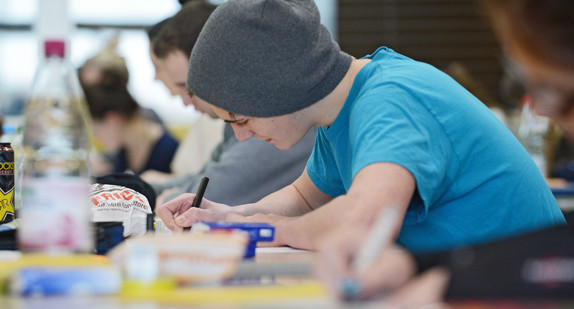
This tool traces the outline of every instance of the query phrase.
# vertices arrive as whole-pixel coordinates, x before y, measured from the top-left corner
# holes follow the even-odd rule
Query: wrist
[[[301,239],[298,232],[296,226],[295,228],[296,223],[293,217],[282,217],[274,223],[275,229],[275,238],[274,242],[279,246],[289,246],[295,248],[300,248]]]
[[[275,223],[277,244],[281,246],[289,246],[293,248],[307,250],[315,250],[315,245],[317,233],[309,232],[304,225],[303,216],[298,217],[283,217]]]
[[[251,216],[257,213],[258,213],[255,209],[255,204],[242,204],[244,205],[233,206],[229,207],[229,213],[233,213],[246,217]]]

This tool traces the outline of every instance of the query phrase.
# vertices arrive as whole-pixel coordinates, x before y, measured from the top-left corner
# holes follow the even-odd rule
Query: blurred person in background
[[[341,283],[343,278],[352,278],[358,288],[355,295],[366,299],[385,295],[383,301],[388,305],[411,307],[448,300],[455,301],[459,299],[554,300],[572,299],[574,295],[574,248],[572,244],[574,229],[571,225],[561,225],[483,245],[425,254],[413,254],[399,247],[384,249],[374,264],[362,273],[357,273],[350,265],[368,231],[367,226],[353,226],[330,235],[324,239],[315,268],[317,276],[323,281],[335,297],[344,297]],[[481,0],[480,4],[487,10],[505,52],[519,73],[526,92],[531,96],[533,109],[540,115],[552,118],[568,137],[574,136],[574,39],[574,2],[570,0]]]
[[[223,122],[219,121],[198,110],[199,117],[187,126],[185,134],[181,139],[179,147],[172,162],[172,173],[168,174],[155,171],[148,171],[141,175],[143,179],[150,183],[164,183],[171,179],[177,184],[179,178],[186,175],[198,173],[210,159],[212,153],[217,145],[221,142],[223,135]],[[164,67],[162,59],[159,59],[154,52],[152,43],[171,18],[166,18],[147,29],[148,38],[150,43],[149,55],[155,71],[155,79],[160,81],[168,90],[172,96],[187,97],[187,92],[182,95],[180,87],[177,87],[172,79]],[[193,33],[196,29],[201,27],[215,6],[201,1],[179,1],[184,5],[189,2],[194,2],[198,3],[200,7],[196,7],[191,19],[188,23],[191,28],[189,32]],[[192,38],[190,47],[194,41]]]
[[[191,173],[163,182],[156,182],[148,180],[159,196],[158,204],[187,192],[194,192],[204,176],[210,178],[210,185],[204,196],[219,202],[234,205],[253,202],[291,183],[301,174],[314,146],[315,130],[310,130],[300,142],[289,150],[281,150],[254,137],[240,143],[237,139],[230,124],[224,124],[207,104],[199,101],[188,89],[186,83],[190,54],[204,24],[216,6],[200,1],[187,1],[177,14],[159,25],[160,29],[152,38],[152,60],[156,69],[156,73],[168,88],[174,86],[186,106],[192,106],[199,112],[225,126],[220,141],[213,151],[210,158],[197,173]],[[210,136],[214,133],[206,132]]]
[[[110,173],[130,171],[138,175],[148,170],[155,170],[167,173],[171,172],[170,163],[178,147],[178,141],[168,132],[155,113],[141,107],[128,90],[129,73],[124,58],[118,55],[116,51],[118,40],[116,35],[103,50],[85,62],[79,69],[79,78],[86,97],[87,104],[92,120],[92,130],[97,143],[101,146],[105,160],[91,160],[92,175],[99,176]]]

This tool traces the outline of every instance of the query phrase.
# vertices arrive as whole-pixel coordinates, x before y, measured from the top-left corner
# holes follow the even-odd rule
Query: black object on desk
[[[192,207],[194,207],[199,208],[205,192],[209,181],[209,177],[203,177],[198,188],[198,190],[196,194],[192,203]],[[191,227],[184,227],[184,231],[185,229],[186,231],[191,229]]]

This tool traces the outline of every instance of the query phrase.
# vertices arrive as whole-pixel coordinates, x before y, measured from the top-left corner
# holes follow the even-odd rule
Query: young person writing
[[[397,208],[399,223],[394,234],[398,243],[415,252],[452,248],[465,244],[475,244],[563,223],[564,218],[544,179],[523,147],[487,107],[446,74],[427,64],[416,61],[384,47],[361,59],[356,59],[341,51],[321,22],[318,10],[312,0],[283,1],[275,0],[228,0],[214,11],[206,23],[191,53],[187,84],[197,100],[209,104],[216,114],[231,125],[239,141],[255,137],[283,149],[292,148],[312,127],[319,127],[313,152],[302,175],[290,185],[254,203],[232,207],[204,199],[201,208],[189,208],[194,194],[185,194],[159,207],[155,212],[170,229],[179,230],[195,222],[220,220],[270,223],[276,226],[276,239],[273,244],[314,250],[322,236],[351,222],[361,225],[369,225],[378,212],[388,207]]]

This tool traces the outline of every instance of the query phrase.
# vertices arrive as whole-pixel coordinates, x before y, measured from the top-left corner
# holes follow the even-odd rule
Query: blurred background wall
[[[193,108],[185,108],[178,97],[172,97],[164,86],[154,79],[154,71],[148,55],[148,41],[144,29],[174,14],[182,6],[178,0],[101,0],[97,1],[77,0],[0,0],[0,109],[9,119],[20,115],[40,56],[39,39],[53,31],[67,31],[70,43],[69,57],[73,64],[78,66],[104,46],[109,38],[116,34],[120,34],[119,54],[125,56],[130,73],[130,89],[141,104],[154,110],[167,124],[182,125],[192,123],[197,116]],[[470,77],[481,86],[482,100],[501,101],[499,87],[502,73],[499,47],[487,21],[479,13],[474,0],[316,0],[322,15],[322,21],[331,31],[343,50],[356,57],[361,57],[371,53],[378,47],[384,45],[415,59],[427,62],[445,71],[454,63],[462,65]],[[61,14],[63,19],[56,23],[43,21],[46,15]],[[205,0],[217,4],[224,0]]]
[[[180,97],[172,97],[161,82],[154,80],[154,70],[148,54],[149,44],[145,31],[146,28],[176,13],[181,6],[180,0],[100,0],[96,1],[80,0],[0,0],[0,110],[5,116],[5,122],[9,126],[17,125],[27,99],[37,65],[41,55],[41,38],[53,36],[65,36],[69,43],[68,56],[74,66],[79,67],[87,59],[103,48],[111,37],[119,33],[118,53],[125,57],[130,75],[129,88],[136,99],[141,105],[153,109],[168,126],[180,127],[192,124],[199,115],[190,107],[183,107]],[[337,28],[337,0],[316,0],[322,14],[322,21],[336,36]],[[224,0],[205,0],[219,5]]]
[[[491,100],[500,101],[499,84],[502,74],[499,46],[487,20],[480,14],[476,1],[470,0],[338,0],[338,29],[341,48],[357,58],[373,52],[377,47],[384,45],[417,60],[424,61],[444,70],[454,63],[464,66],[473,79],[484,88],[482,96],[487,97]]]

